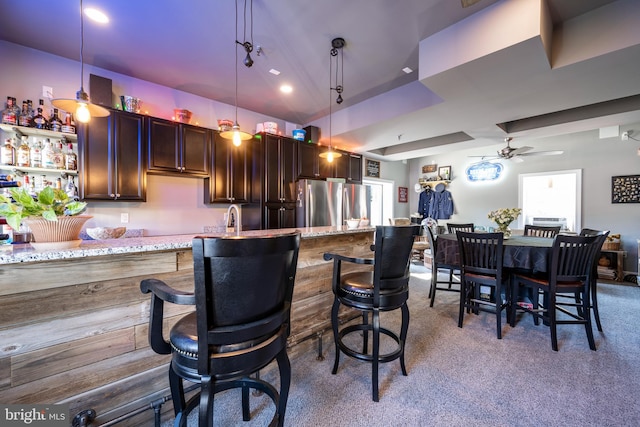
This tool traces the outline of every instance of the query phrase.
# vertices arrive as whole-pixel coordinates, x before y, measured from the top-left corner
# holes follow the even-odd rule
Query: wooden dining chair
[[[474,223],[447,223],[447,228],[449,233],[454,233],[458,231],[471,232],[475,231],[474,230]]]
[[[600,256],[600,250],[598,250],[594,259],[592,270],[591,281],[590,285],[591,307],[592,308],[598,331],[602,332],[602,327],[599,314],[597,298],[597,282],[598,276],[597,272],[598,260]],[[586,228],[583,228],[580,233],[581,236],[600,236],[600,241],[599,248],[601,248],[609,233],[609,231],[603,231]]]
[[[458,327],[462,328],[463,324],[465,311],[469,310],[476,314],[480,311],[492,313],[496,315],[496,331],[498,340],[502,338],[502,311],[507,309],[509,305],[509,288],[505,284],[503,273],[503,233],[477,233],[458,231],[456,235],[458,241],[461,263],[461,285]]]
[[[513,274],[511,284],[511,295],[520,295],[520,288],[533,290],[532,308],[512,302],[510,312],[510,320],[511,326],[515,326],[516,310],[522,310],[533,315],[537,326],[539,318],[550,327],[551,343],[553,351],[558,351],[557,334],[557,324],[580,324],[585,326],[590,349],[596,351],[591,322],[590,288],[594,259],[599,250],[600,236],[579,236],[557,235],[551,250],[550,265],[548,276],[536,276],[521,274]],[[557,296],[561,294],[569,294],[574,296],[575,300],[567,301]],[[544,304],[540,307],[539,298],[540,294],[544,295]],[[556,316],[559,311],[565,315],[560,319]]]
[[[560,233],[561,226],[545,226],[529,225],[525,225],[524,229],[523,236],[542,237],[549,238],[553,238]]]
[[[459,265],[451,265],[437,262],[437,254],[439,250],[438,244],[438,240],[434,235],[430,227],[424,226],[424,233],[427,237],[430,249],[429,263],[431,264],[431,282],[429,291],[430,307],[433,307],[437,290],[438,291],[461,292],[458,286],[460,283],[456,276],[453,273],[454,270],[459,271]],[[439,270],[446,270],[449,276],[448,280],[439,280],[438,276]],[[445,286],[440,286],[438,285],[447,285]]]

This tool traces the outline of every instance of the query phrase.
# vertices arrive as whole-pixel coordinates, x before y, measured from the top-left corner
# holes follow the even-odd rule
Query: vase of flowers
[[[522,211],[522,208],[502,208],[489,212],[488,218],[496,223],[498,227],[497,231],[504,233],[504,238],[507,239],[511,236],[511,231],[509,226],[513,221],[517,219]]]

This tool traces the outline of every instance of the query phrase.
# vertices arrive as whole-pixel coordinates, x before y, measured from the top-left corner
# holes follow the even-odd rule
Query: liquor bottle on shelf
[[[40,140],[36,140],[31,144],[30,151],[30,157],[31,167],[42,168],[42,143]]]
[[[67,146],[67,150],[65,154],[65,169],[68,170],[76,171],[77,169],[77,156],[75,152],[73,150],[73,146],[70,142]]]
[[[75,184],[74,180],[74,176],[70,175],[69,174],[67,183],[65,187],[65,191],[69,197],[69,198],[73,199],[77,199],[78,197],[78,190]]]
[[[30,125],[32,117],[33,119],[32,113],[29,107],[28,102],[27,100],[23,100],[22,104],[22,108],[18,121],[20,126],[27,127],[31,126]]]
[[[39,105],[37,109],[37,114],[33,118],[31,122],[31,127],[39,129],[48,129],[48,121],[44,114],[44,104],[42,98]]]
[[[7,174],[0,174],[0,181],[12,181],[13,179],[13,175]]]
[[[31,165],[30,160],[30,148],[28,144],[28,136],[21,136],[21,142],[17,149],[16,158],[16,165],[22,167],[28,167]]]
[[[73,120],[73,117],[71,113],[66,113],[64,123],[61,130],[64,133],[75,134],[76,132],[75,124]]]
[[[35,197],[37,193],[36,189],[35,180],[35,176],[31,176],[29,183],[28,191],[30,195]]]
[[[11,139],[7,139],[4,144],[0,149],[0,160],[2,164],[11,166],[15,165],[16,161],[16,151]]]
[[[12,188],[19,187],[22,185],[21,182],[17,181],[13,180],[15,181],[0,181],[0,188]]]
[[[65,167],[65,155],[62,149],[62,142],[58,141],[54,146],[53,151],[53,160],[54,168],[57,169],[64,169]]]
[[[42,153],[42,167],[44,168],[55,169],[54,157],[54,153],[53,144],[48,137],[43,146]]]
[[[59,116],[59,110],[56,108],[53,109],[53,114],[52,114],[48,124],[49,129],[56,132],[61,132],[62,130],[63,123]]]
[[[16,110],[14,107],[14,98],[8,95],[7,99],[6,108],[2,112],[2,124],[17,125],[18,123],[18,114],[16,114]]]

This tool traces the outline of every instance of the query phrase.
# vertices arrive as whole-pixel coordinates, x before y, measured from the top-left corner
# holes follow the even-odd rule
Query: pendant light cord
[[[235,15],[235,31],[234,38],[235,60],[235,64],[234,62],[235,68],[235,121],[234,125],[238,125],[238,92],[238,49],[237,45],[238,27],[238,0],[235,0],[235,8],[236,6]],[[246,8],[246,1],[245,6]]]
[[[84,91],[83,85],[84,65],[83,57],[84,39],[84,30],[83,7],[83,2],[84,1],[80,0],[80,11],[81,19],[80,26],[81,38],[80,49],[81,71],[81,83],[80,88],[83,93]]]

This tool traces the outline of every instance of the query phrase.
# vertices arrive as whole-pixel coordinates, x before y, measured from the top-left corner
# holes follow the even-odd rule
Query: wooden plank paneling
[[[14,386],[38,380],[44,377],[67,371],[126,353],[134,350],[134,328],[128,328],[98,335],[88,338],[71,341],[12,357],[11,384]]]
[[[33,291],[67,286],[72,285],[144,275],[149,275],[172,271],[176,271],[176,252],[165,252],[163,253],[129,254],[54,261],[34,263],[12,264],[0,267],[0,295]]]
[[[150,348],[137,351],[131,352],[78,368],[43,378],[39,380],[0,391],[0,402],[8,402],[14,404],[51,402],[56,403],[65,399],[69,399],[73,396],[122,379],[140,374],[143,381],[142,373],[155,367],[169,364],[170,355],[157,355]]]
[[[0,329],[26,323],[47,320],[57,317],[63,312],[65,317],[80,313],[102,309],[108,307],[145,301],[150,298],[149,294],[143,294],[140,290],[140,282],[144,279],[152,277],[162,280],[179,290],[193,292],[193,273],[191,272],[184,271],[149,275],[142,275],[126,278],[110,280],[104,280],[70,286],[2,296],[2,310],[0,310]]]
[[[11,373],[11,362],[9,357],[0,358],[0,390],[3,390],[11,386],[10,377],[11,379],[10,371]]]

